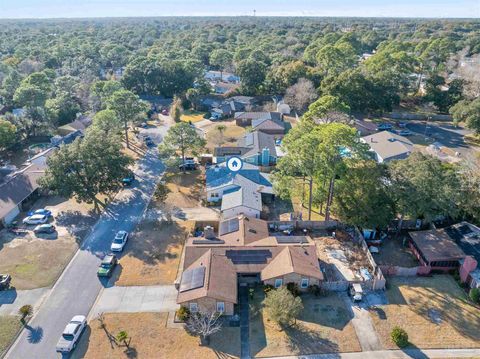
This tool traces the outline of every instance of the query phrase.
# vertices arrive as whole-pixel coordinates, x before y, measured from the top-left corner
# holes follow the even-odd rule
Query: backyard
[[[239,328],[223,328],[219,333],[212,335],[209,346],[200,346],[198,338],[188,335],[183,328],[167,328],[167,313],[106,313],[105,318],[106,330],[114,335],[124,329],[131,338],[131,353],[125,353],[125,346],[111,346],[105,331],[100,326],[98,321],[94,319],[90,323],[77,348],[71,357],[75,359],[80,358],[193,358],[197,359],[232,358],[238,358],[240,354],[240,337]]]
[[[234,146],[237,144],[237,140],[243,136],[246,132],[245,128],[236,125],[235,121],[230,120],[224,121],[214,122],[208,126],[203,128],[206,132],[207,148],[211,151],[218,146]],[[223,131],[219,131],[218,126],[225,126],[225,129]]]
[[[412,345],[421,348],[480,348],[480,333],[478,329],[480,325],[480,308],[471,304],[462,290],[450,275],[436,275],[432,277],[398,277],[390,278],[388,282],[387,296],[390,304],[372,309],[371,315],[377,332],[385,348],[394,349],[395,345],[390,339],[390,333],[394,326],[398,326],[406,330]]]
[[[407,244],[407,240],[408,234],[398,236],[394,236],[396,235],[389,236],[383,241],[378,253],[374,254],[375,261],[378,265],[387,266],[396,266],[405,267],[409,268],[418,266],[419,264],[418,260],[414,256],[410,250]]]
[[[262,289],[256,289],[254,298],[250,303],[250,347],[252,357],[265,357],[320,353],[353,352],[362,351],[354,329],[351,323],[351,316],[343,301],[335,294],[330,294],[324,297],[316,297],[309,295],[302,296],[304,308],[295,325],[280,331],[274,323],[269,319],[268,314],[262,307],[264,296]]]
[[[26,226],[16,234],[5,229],[0,231],[0,273],[9,273],[12,277],[12,286],[18,289],[30,289],[50,286],[58,277],[77,249],[82,240],[97,218],[97,214],[92,213],[93,205],[78,203],[73,199],[67,200],[57,197],[41,197],[35,202],[33,209],[46,208],[52,211],[57,232],[53,235],[42,235],[38,237],[33,234],[33,226]],[[19,222],[27,214],[23,212],[19,218]]]

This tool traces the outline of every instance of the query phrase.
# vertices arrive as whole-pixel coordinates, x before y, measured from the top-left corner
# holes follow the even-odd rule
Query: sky
[[[123,17],[146,16],[239,16],[252,15],[255,8],[257,16],[329,16],[374,17],[401,17],[456,18],[460,17],[473,18],[480,18],[480,0],[0,0],[0,18],[66,18],[89,17]]]

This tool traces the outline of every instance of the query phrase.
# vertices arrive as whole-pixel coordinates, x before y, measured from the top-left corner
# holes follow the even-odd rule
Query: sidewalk
[[[36,309],[41,303],[50,289],[51,288],[39,288],[37,289],[25,290],[21,290],[11,289],[4,291],[0,291],[0,315],[18,315],[18,309],[24,305],[32,305]]]
[[[176,311],[179,307],[176,303],[177,291],[173,285],[160,285],[156,286],[127,286],[123,287],[117,286],[106,288],[101,292],[90,312],[90,316],[94,317],[103,312],[165,312]]]

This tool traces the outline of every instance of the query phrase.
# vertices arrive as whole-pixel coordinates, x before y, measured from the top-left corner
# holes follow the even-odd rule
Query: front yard
[[[465,294],[450,275],[436,275],[432,277],[412,277],[404,278],[396,277],[388,279],[388,289],[386,293],[390,304],[385,306],[380,306],[371,313],[376,330],[385,348],[392,349],[397,348],[390,338],[390,333],[394,326],[398,326],[406,330],[412,345],[421,348],[480,348],[480,308],[468,302]]]
[[[12,341],[16,334],[20,329],[22,325],[19,317],[15,316],[0,316],[0,357],[3,355],[8,346]]]
[[[57,229],[57,235],[47,235],[35,236],[32,231],[35,226],[21,226],[25,231],[15,234],[5,229],[0,232],[0,273],[9,273],[12,277],[12,286],[18,289],[30,289],[51,286],[58,277],[77,249],[79,245],[98,216],[92,212],[93,206],[82,203],[78,203],[73,199],[67,200],[57,197],[41,197],[35,203],[33,209],[46,208],[52,211],[54,218],[54,223]],[[20,224],[26,213],[22,213],[18,220]]]
[[[180,120],[185,122],[189,122],[193,123],[201,121],[204,119],[205,112],[201,112],[192,110],[185,110],[180,117]]]
[[[106,313],[105,318],[106,330],[115,336],[120,330],[125,330],[132,339],[130,345],[131,349],[130,353],[125,353],[125,346],[111,346],[104,330],[99,326],[99,322],[95,319],[91,321],[77,348],[71,357],[74,359],[79,358],[176,358],[208,359],[221,358],[238,358],[240,354],[240,337],[239,328],[224,328],[218,333],[211,336],[210,346],[200,346],[198,338],[188,335],[183,328],[175,329],[166,327],[167,313]]]
[[[234,120],[229,120],[225,121],[220,121],[214,122],[209,126],[204,128],[206,135],[207,146],[208,150],[213,151],[214,148],[220,146],[236,146],[238,139],[245,135],[246,131],[244,127],[237,126]],[[225,129],[221,131],[219,130],[219,126],[225,126]]]
[[[296,324],[280,332],[275,324],[268,318],[267,312],[263,309],[261,304],[264,298],[262,289],[256,289],[254,299],[250,301],[250,345],[252,357],[265,357],[320,353],[355,352],[362,350],[351,322],[351,315],[341,299],[335,294],[330,294],[324,297],[316,297],[308,295],[302,296],[304,308]]]

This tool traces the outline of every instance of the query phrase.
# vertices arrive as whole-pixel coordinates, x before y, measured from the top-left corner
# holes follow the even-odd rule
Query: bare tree
[[[304,78],[300,78],[297,83],[288,88],[284,97],[284,101],[294,109],[301,113],[305,112],[308,107],[308,105],[317,99],[318,95],[313,83],[309,80]]]
[[[220,315],[214,312],[210,313],[206,312],[199,312],[197,313],[192,313],[186,323],[186,330],[193,335],[199,337],[201,345],[208,345],[210,340],[211,335],[220,331],[222,326],[219,320]]]
[[[464,80],[463,93],[468,98],[475,98],[480,96],[480,55],[476,54],[468,57],[469,49],[465,48],[452,56],[448,61],[447,64],[448,71],[452,73],[450,78],[458,78]]]

